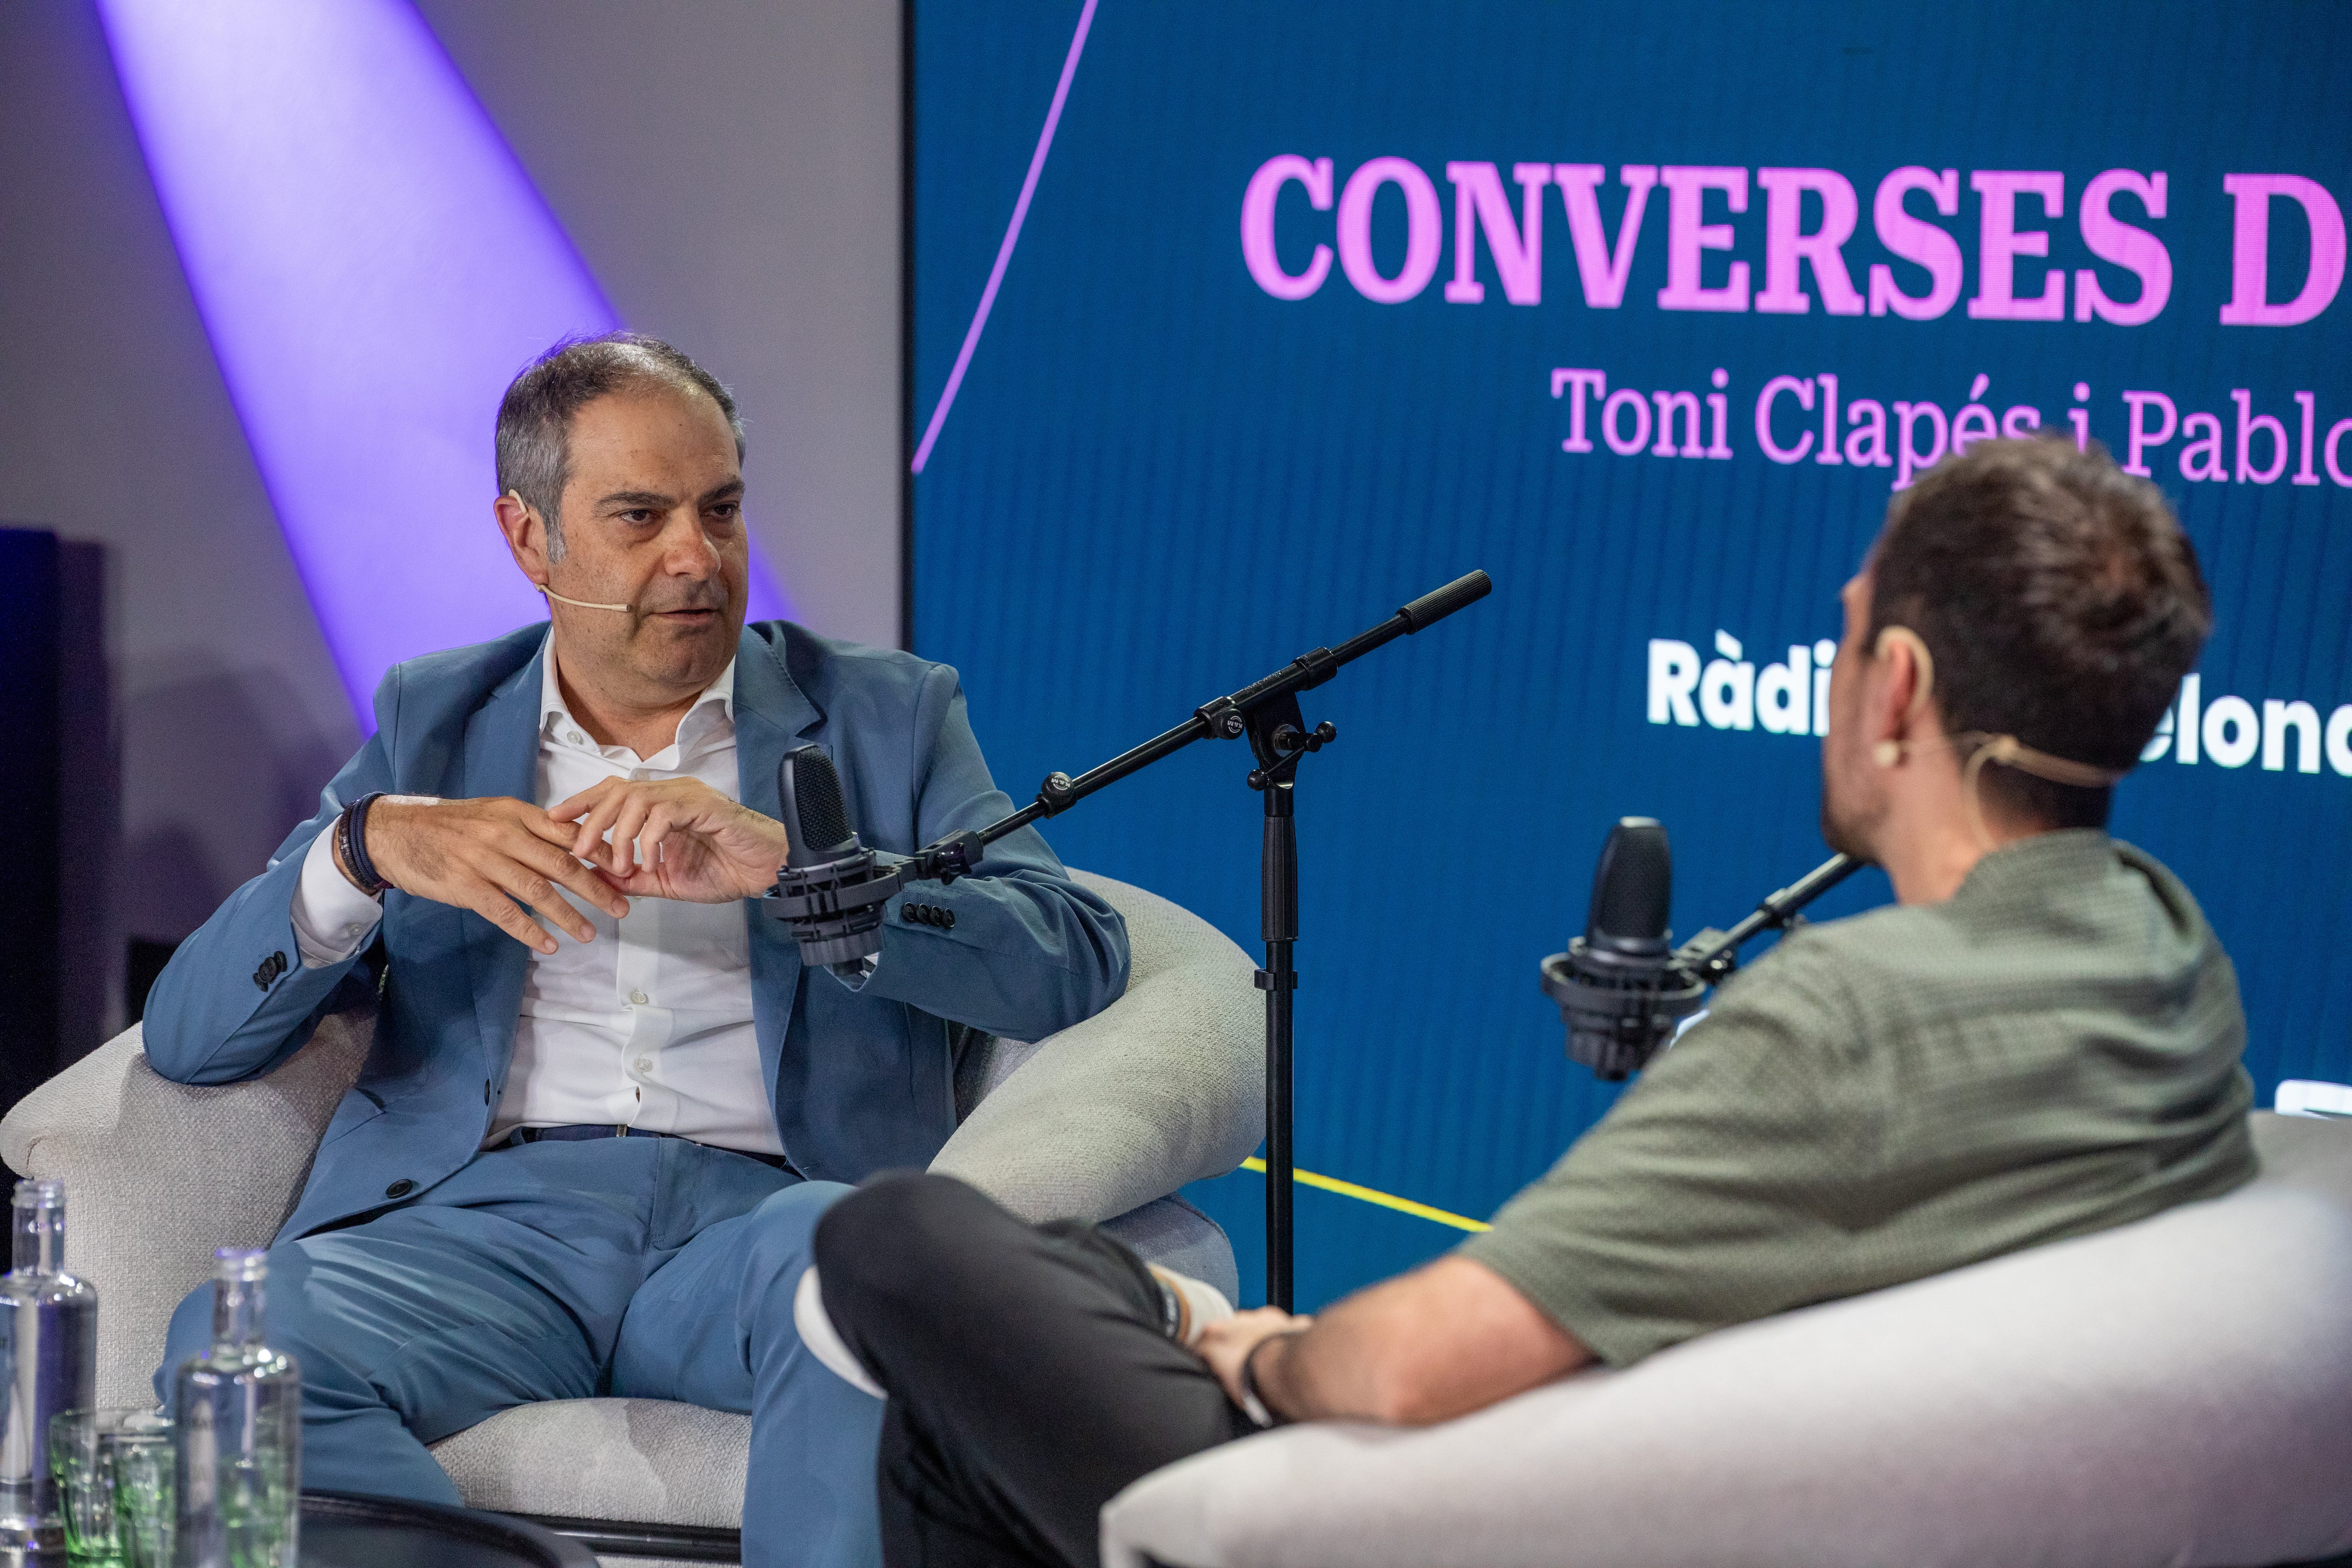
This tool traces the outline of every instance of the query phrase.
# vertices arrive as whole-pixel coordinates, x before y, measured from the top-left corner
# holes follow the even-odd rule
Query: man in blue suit
[[[271,1071],[366,986],[380,997],[373,1047],[270,1253],[268,1336],[302,1365],[306,1487],[455,1502],[458,1496],[425,1446],[523,1402],[614,1394],[678,1399],[752,1415],[746,1563],[875,1562],[873,1475],[879,1406],[817,1365],[797,1341],[791,1306],[816,1216],[852,1183],[880,1168],[927,1164],[955,1126],[954,1059],[977,1035],[1035,1038],[1092,1016],[1121,994],[1129,963],[1124,925],[1028,830],[991,845],[980,874],[891,900],[880,954],[850,973],[805,972],[786,929],[753,905],[788,852],[775,774],[788,748],[826,746],[866,841],[899,853],[1009,812],[981,756],[952,669],[773,622],[748,627],[740,423],[723,386],[668,344],[623,334],[561,346],[517,378],[499,409],[498,521],[518,566],[549,597],[551,623],[393,668],[375,694],[376,732],[323,792],[321,809],[175,953],[147,1003],[144,1048],[156,1071],[186,1084],[228,1083]],[[207,1292],[175,1313],[158,1384],[208,1342]]]

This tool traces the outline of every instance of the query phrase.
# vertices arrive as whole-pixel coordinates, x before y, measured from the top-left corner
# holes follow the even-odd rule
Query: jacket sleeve
[[[1004,1037],[1034,1040],[1072,1026],[1102,1010],[1125,992],[1130,954],[1124,921],[1105,900],[1074,882],[1040,834],[1026,827],[990,846],[979,873],[947,885],[919,882],[892,899],[887,908],[882,961],[865,992]],[[917,703],[914,756],[918,840],[925,845],[953,832],[984,826],[1013,810],[1012,800],[994,785],[968,719],[964,698],[953,669],[936,666],[927,676]],[[907,917],[908,904],[946,913],[919,921]]]
[[[221,1085],[266,1074],[304,1045],[341,984],[361,963],[362,954],[316,969],[303,966],[289,913],[308,847],[340,816],[345,803],[363,794],[393,788],[386,748],[380,730],[322,790],[319,813],[291,832],[274,854],[267,869],[240,887],[173,954],[152,989],[142,1019],[143,1046],[151,1068],[166,1079],[187,1084]]]

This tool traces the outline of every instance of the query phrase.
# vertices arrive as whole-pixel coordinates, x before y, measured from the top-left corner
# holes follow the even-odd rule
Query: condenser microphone
[[[864,847],[848,819],[836,770],[828,754],[821,748],[811,744],[786,753],[779,766],[779,793],[782,814],[793,830],[786,865],[796,869],[827,867],[859,854]]]
[[[789,924],[805,964],[855,971],[880,949],[883,905],[907,880],[903,863],[885,864],[863,844],[849,820],[836,769],[823,748],[810,744],[787,752],[779,764],[778,781],[782,816],[789,829],[790,847],[772,890],[761,900],[770,915]]]
[[[1542,986],[1559,1006],[1568,1029],[1567,1054],[1603,1079],[1621,1080],[1638,1069],[1671,1037],[1679,1020],[1698,1009],[1706,985],[1677,966],[1669,930],[1672,877],[1670,848],[1665,829],[1656,819],[1626,816],[1612,829],[1597,867],[1586,930],[1568,949],[1543,961]]]

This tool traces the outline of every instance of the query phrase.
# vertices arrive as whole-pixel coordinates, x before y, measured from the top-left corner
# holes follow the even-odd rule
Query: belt
[[[571,1142],[620,1137],[677,1138],[681,1141],[695,1142],[672,1133],[620,1125],[604,1124],[572,1124],[551,1127],[523,1127],[515,1129],[499,1147],[515,1147],[544,1141]],[[783,1156],[715,1145],[703,1145],[746,1157],[779,1170],[791,1171],[792,1167]]]

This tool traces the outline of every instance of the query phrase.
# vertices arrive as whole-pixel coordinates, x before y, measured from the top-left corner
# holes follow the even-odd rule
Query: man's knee
[[[828,1209],[815,1229],[814,1256],[829,1304],[938,1301],[951,1289],[956,1263],[996,1224],[1018,1224],[976,1189],[950,1177],[912,1172],[889,1173],[873,1180]]]
[[[319,1384],[328,1373],[325,1361],[309,1341],[306,1282],[308,1260],[297,1244],[272,1248],[268,1255],[268,1274],[264,1284],[263,1333],[270,1347],[293,1353],[303,1367],[305,1385]],[[175,1308],[168,1322],[163,1358],[152,1383],[160,1403],[173,1405],[178,1368],[209,1349],[213,1342],[215,1288],[209,1279],[188,1293]]]
[[[748,1279],[760,1293],[774,1283],[793,1284],[811,1258],[813,1236],[830,1209],[854,1191],[845,1184],[813,1181],[797,1184],[765,1198],[750,1213],[744,1237]]]
[[[330,1277],[322,1292],[313,1281],[313,1259],[300,1241],[271,1247],[268,1254],[268,1273],[263,1285],[263,1335],[269,1347],[290,1353],[301,1367],[307,1408],[316,1408],[323,1399],[333,1398],[373,1405],[381,1395],[344,1364],[344,1355],[352,1347],[338,1344],[335,1328],[338,1318],[332,1300],[321,1303],[320,1295],[333,1296],[336,1281]],[[159,1400],[172,1404],[177,1371],[188,1360],[205,1352],[212,1345],[214,1287],[208,1280],[184,1298],[169,1320],[163,1358],[153,1380]]]

